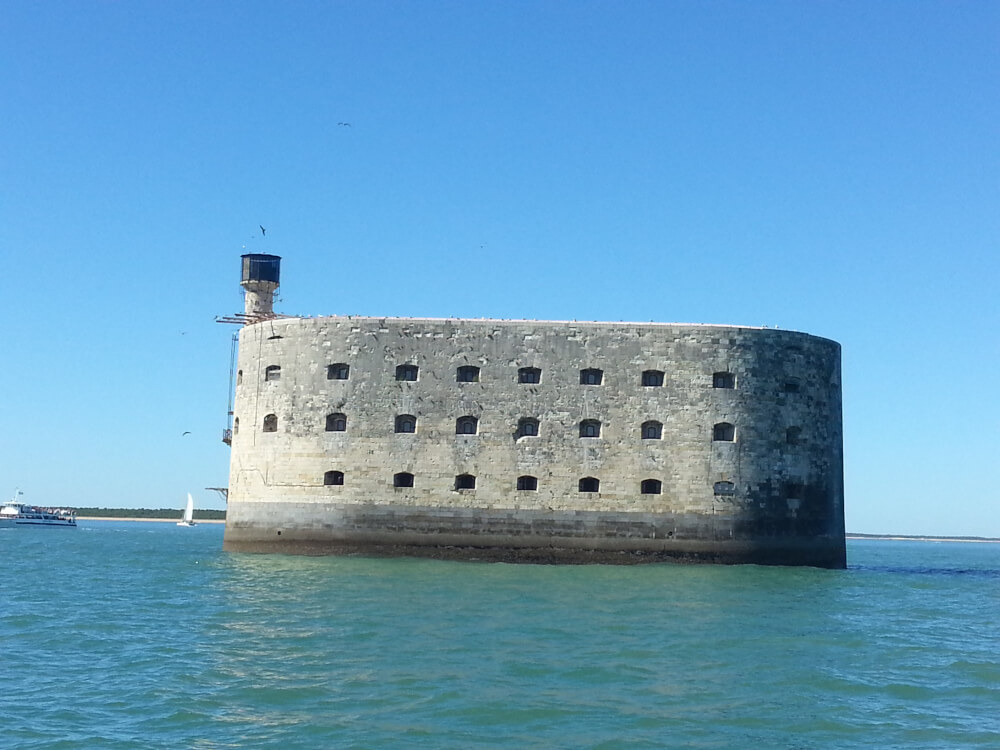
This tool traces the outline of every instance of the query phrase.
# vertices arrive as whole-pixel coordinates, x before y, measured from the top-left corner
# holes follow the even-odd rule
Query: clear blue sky
[[[201,507],[223,507],[204,487],[227,484],[229,450],[219,441],[226,419],[231,328],[213,318],[241,310],[238,258],[242,252],[273,252],[284,256],[280,310],[288,313],[664,321],[772,325],[830,337],[843,344],[847,518],[850,531],[999,535],[1000,275],[1000,4],[993,2],[241,2],[9,2],[0,17],[0,297],[5,323],[1,378],[0,493],[21,486],[30,500],[81,505],[181,508],[190,489]]]

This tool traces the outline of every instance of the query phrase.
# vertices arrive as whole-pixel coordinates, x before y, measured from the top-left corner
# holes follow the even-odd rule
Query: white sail
[[[176,525],[183,526],[191,526],[195,525],[193,518],[194,502],[191,494],[188,492],[188,499],[182,520]]]

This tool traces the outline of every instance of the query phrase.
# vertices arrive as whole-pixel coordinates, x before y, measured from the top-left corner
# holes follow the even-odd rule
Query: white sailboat
[[[192,495],[188,493],[187,505],[184,512],[182,520],[177,523],[178,526],[193,526],[197,524],[193,520],[194,505]]]

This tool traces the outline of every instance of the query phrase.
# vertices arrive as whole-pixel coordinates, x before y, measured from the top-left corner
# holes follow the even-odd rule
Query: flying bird
[[[262,236],[266,236],[266,232],[265,228],[261,225],[258,226],[260,227],[262,234]]]
[[[349,122],[337,122],[338,126],[342,126],[351,127],[351,123]]]
[[[190,431],[186,431],[182,433],[182,436],[187,435],[192,433]]]

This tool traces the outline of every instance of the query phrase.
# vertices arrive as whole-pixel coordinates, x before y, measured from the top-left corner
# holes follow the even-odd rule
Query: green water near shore
[[[0,692],[5,724],[0,747],[35,748],[239,747],[336,748],[581,748],[744,747],[749,743],[782,748],[995,747],[1000,741],[1000,545],[861,540],[849,542],[849,570],[671,565],[629,566],[524,566],[431,561],[236,555],[221,551],[223,526],[81,521],[79,529],[3,529],[0,544],[6,574],[0,592],[0,636],[8,647],[0,658]]]

